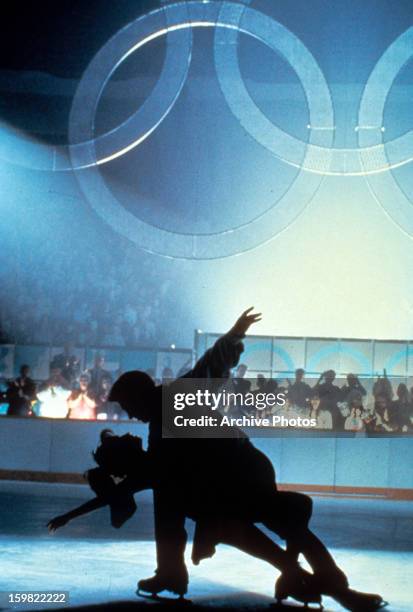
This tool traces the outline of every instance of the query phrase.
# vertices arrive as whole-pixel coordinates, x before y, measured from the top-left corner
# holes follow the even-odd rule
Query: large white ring
[[[388,165],[390,169],[400,165],[397,160],[403,157],[412,159],[413,141],[413,134],[412,130],[397,139],[383,145],[383,133],[381,129],[386,101],[396,77],[405,64],[410,60],[413,54],[413,27],[410,27],[395,40],[387,49],[377,63],[366,84],[360,105],[359,114],[359,142],[361,146],[374,148],[377,152],[378,159],[372,161],[369,157],[363,157],[363,165],[367,168],[372,164]],[[411,201],[406,195],[391,172],[371,175],[366,172],[366,178],[376,200],[390,217],[407,234],[413,237],[413,205]]]
[[[115,34],[96,55],[83,76],[73,102],[71,115],[76,117],[77,127],[72,131],[71,145],[53,146],[38,143],[6,128],[0,143],[0,157],[9,162],[34,169],[53,171],[72,170],[73,157],[79,159],[77,168],[105,163],[125,153],[148,137],[167,115],[173,106],[185,82],[191,55],[192,38],[190,28],[177,33],[177,12],[181,11],[182,21],[187,17],[186,3],[174,4],[173,14],[170,10],[159,9],[139,18]],[[369,122],[363,110],[372,109],[374,114],[374,95],[379,96],[379,105],[385,99],[392,80],[391,75],[398,72],[401,61],[407,61],[411,54],[412,28],[399,37],[386,51],[366,85],[366,99],[370,102],[360,111],[359,142],[366,142],[364,147],[349,149],[331,148],[329,134],[324,140],[320,131],[334,130],[334,126],[311,122],[308,126],[310,133],[309,143],[296,138],[275,126],[262,114],[249,97],[239,71],[236,50],[218,43],[237,36],[236,29],[229,33],[217,27],[215,51],[217,72],[222,90],[232,111],[251,136],[286,163],[309,172],[330,175],[353,176],[378,174],[411,162],[413,158],[413,131],[384,144],[381,138],[382,123]],[[135,50],[150,40],[145,38],[145,33],[154,32],[157,37],[163,29],[168,35],[167,54],[157,85],[142,107],[127,120],[108,133],[83,140],[82,116],[89,117],[84,105],[85,97],[91,101],[99,99],[103,89],[118,65]],[[219,12],[218,22],[230,14],[231,23],[240,22],[244,8],[252,0],[243,0],[244,5],[227,2],[206,3],[209,16],[216,20],[214,13]],[[279,37],[279,47],[284,46],[284,53],[293,57],[296,69],[300,67],[299,59],[294,57],[297,52],[287,30],[273,20],[270,26],[274,35]],[[364,138],[363,131],[377,128],[379,137],[372,141]],[[318,86],[303,72],[300,79],[307,82],[307,94]],[[269,26],[268,17],[256,12],[255,20],[264,19]],[[249,22],[251,35],[255,27],[260,29],[262,25]],[[235,72],[238,76],[236,87],[232,88]],[[201,1],[199,11],[204,13],[205,3]],[[243,103],[234,91],[243,94]],[[308,53],[307,49],[301,45],[300,52]],[[253,121],[249,112],[254,106]],[[135,45],[129,41],[140,40]],[[112,63],[115,56],[118,63]]]
[[[170,29],[168,21],[171,11],[161,8],[140,17],[117,32],[98,52],[88,66],[77,88],[72,104],[69,122],[69,145],[53,146],[38,143],[5,129],[5,137],[0,139],[0,158],[15,164],[37,170],[50,171],[70,171],[107,162],[123,154],[140,143],[151,134],[168,114],[179,95],[186,80],[191,58],[192,44],[192,33],[190,29],[180,32]],[[158,35],[163,32],[167,35],[166,54],[158,81],[143,105],[125,121],[114,129],[97,137],[94,134],[94,120],[96,108],[105,87],[114,71],[130,54],[151,40],[151,35],[154,31]],[[187,18],[186,3],[177,6],[175,18],[179,15],[184,22]],[[161,0],[162,4],[168,0]]]
[[[77,172],[79,184],[95,211],[115,230],[148,251],[175,258],[212,259],[241,253],[267,241],[286,227],[300,214],[317,190],[329,164],[328,154],[316,161],[320,172],[304,174],[302,168],[313,164],[311,158],[313,151],[300,148],[300,154],[303,158],[299,173],[292,186],[274,206],[255,219],[239,227],[212,234],[184,234],[160,229],[140,220],[122,207],[105,184],[94,160],[94,147],[90,146],[85,158],[85,148],[73,148],[71,153],[74,168],[83,168]],[[217,27],[246,33],[263,42],[272,49],[280,52],[304,80],[304,87],[311,85],[307,75],[317,84],[316,88],[312,87],[306,92],[311,122],[330,128],[333,124],[333,111],[328,87],[314,58],[294,34],[268,17],[248,7],[230,2],[208,3],[190,1],[183,4],[173,4],[160,9],[167,19],[168,27],[155,31],[147,30],[144,42],[131,38],[129,48],[136,48],[155,37],[196,27]],[[87,80],[82,79],[82,124],[78,123],[76,113],[71,114],[73,126],[71,133],[73,137],[93,143],[93,121],[99,95],[114,68],[107,73],[102,67],[98,81],[95,73],[88,68],[86,72],[87,78],[94,78],[93,96],[88,100]],[[330,144],[334,134],[331,129],[311,132],[311,142]],[[126,55],[126,39],[120,53],[112,57],[112,65],[116,68]],[[257,118],[261,112],[254,106],[252,110]],[[247,93],[246,105],[250,99]],[[108,63],[110,56],[105,54]],[[185,8],[185,20],[182,14]],[[221,68],[221,86],[223,81]]]
[[[306,143],[275,126],[259,109],[249,95],[242,78],[238,63],[238,57],[235,43],[238,32],[218,29],[215,36],[215,56],[217,73],[222,91],[232,112],[251,136],[284,162],[307,171],[327,175],[352,176],[378,174],[413,161],[413,131],[384,144],[381,140],[373,143],[367,142],[365,148],[330,148],[325,141],[330,140],[328,131],[336,128],[330,121],[332,114],[328,107],[319,109],[319,117],[325,116],[320,122],[310,117],[310,142]],[[286,29],[274,20],[270,25],[266,21],[266,27],[271,27],[271,35],[277,42],[278,49],[294,67],[307,94],[312,93],[316,99],[320,86],[319,70],[307,72],[308,63],[304,61],[302,67],[296,55],[309,53],[305,47],[297,48]],[[395,55],[395,43],[390,46],[384,63],[388,69],[396,54],[396,67],[406,51],[406,34],[402,40],[396,40],[398,51]],[[240,24],[244,8],[240,5],[227,5],[221,10],[220,19],[225,19],[226,12],[230,12],[234,18],[238,15]],[[358,131],[364,126],[376,125],[382,135],[382,123],[372,123],[361,112]],[[387,78],[380,81],[381,73],[375,85],[379,85],[382,94],[386,89]],[[373,108],[376,88],[371,86],[369,100]],[[322,96],[320,105],[325,104],[329,106],[331,102]],[[261,29],[263,24],[250,24],[249,28]],[[256,21],[267,19],[260,13],[256,13]],[[244,4],[250,4],[252,0],[243,0]],[[327,138],[323,141],[322,135],[326,131]],[[391,153],[391,160],[385,155]]]

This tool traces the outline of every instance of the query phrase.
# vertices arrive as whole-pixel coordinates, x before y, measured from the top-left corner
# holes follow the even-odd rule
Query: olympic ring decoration
[[[267,16],[247,6],[252,0],[243,0],[244,4],[227,1],[213,2],[192,0],[175,4],[166,4],[167,0],[162,0],[164,6],[139,18],[115,34],[94,57],[82,77],[74,98],[70,116],[69,135],[70,144],[65,147],[51,147],[27,141],[22,148],[22,135],[8,135],[0,145],[0,157],[14,163],[40,170],[76,170],[80,185],[94,208],[115,229],[148,250],[168,256],[196,258],[221,257],[248,250],[268,240],[291,223],[315,194],[324,175],[366,176],[376,198],[386,211],[409,235],[413,235],[412,205],[389,171],[413,160],[413,131],[384,144],[382,121],[385,102],[395,76],[413,54],[413,27],[406,31],[385,51],[368,80],[360,103],[358,132],[360,148],[354,149],[333,149],[334,123],[330,92],[322,74],[312,55],[293,33]],[[109,162],[137,146],[155,130],[172,109],[185,83],[191,58],[193,27],[215,27],[215,66],[219,83],[229,107],[244,129],[258,142],[281,160],[299,169],[299,173],[290,189],[270,210],[242,226],[221,233],[185,235],[161,230],[142,222],[119,206],[96,170],[97,166]],[[310,112],[309,142],[300,141],[271,123],[249,96],[240,72],[235,45],[222,43],[236,41],[239,31],[252,36],[283,56],[295,70],[304,88]],[[101,95],[116,68],[132,53],[150,41],[164,35],[168,38],[166,57],[159,80],[144,104],[128,119],[116,128],[98,137],[94,136],[94,117]],[[385,197],[386,205],[381,200],[379,194]]]
[[[207,13],[211,23],[206,23],[201,16],[200,23],[192,23],[190,27],[198,27],[202,24],[217,27],[216,42],[222,41],[221,19],[227,14],[233,24],[250,0],[243,0],[244,4],[237,4],[233,2],[206,2],[202,0],[168,5],[145,15],[123,28],[120,32],[128,31],[128,36],[135,37],[141,42],[124,49],[125,56],[116,65],[108,66],[107,59],[114,55],[118,56],[120,50],[117,46],[120,40],[127,40],[117,34],[101,49],[92,61],[82,79],[73,102],[71,114],[82,124],[84,93],[88,99],[92,99],[91,91],[85,93],[85,87],[91,87],[90,71],[95,71],[97,79],[104,88],[117,66],[128,56],[151,39],[167,33],[168,39],[168,51],[164,66],[156,87],[143,106],[126,121],[115,129],[98,137],[91,136],[87,141],[78,140],[67,146],[52,147],[26,140],[22,148],[23,135],[8,134],[0,148],[0,155],[5,161],[41,170],[73,170],[73,158],[83,159],[81,167],[106,163],[137,146],[156,129],[172,108],[185,82],[191,57],[192,37],[185,20],[196,20],[197,16]],[[355,149],[330,148],[319,136],[319,143],[306,143],[279,129],[265,118],[249,97],[240,74],[234,51],[215,44],[215,53],[217,73],[223,93],[232,111],[247,131],[259,142],[286,163],[309,172],[344,176],[377,174],[413,162],[413,130],[385,144],[380,140]],[[229,86],[228,71],[223,68],[222,59],[226,60],[239,77],[237,90],[242,93],[247,107],[255,108],[256,117],[250,119],[232,90]],[[398,45],[392,44],[384,55],[392,60],[391,51],[402,51],[402,40],[410,54],[411,33],[409,29],[399,40]],[[257,11],[254,19],[259,22],[258,15],[272,28],[273,33],[285,38],[287,30]],[[311,134],[321,130],[334,130],[334,125],[327,125],[310,122],[308,128]],[[359,122],[359,130],[369,129],[373,126],[382,131],[381,124]],[[385,89],[386,79],[378,85],[382,93]],[[102,66],[107,66],[108,74],[101,75]],[[103,90],[94,92],[95,99],[99,99]],[[145,39],[145,31],[153,31],[149,38]],[[90,152],[94,146],[97,153],[91,157]],[[370,77],[363,95],[368,96],[366,92],[369,86]],[[382,58],[377,66],[384,63]],[[387,66],[391,70],[391,60]],[[177,30],[182,30],[176,37]]]
[[[197,259],[220,258],[246,251],[266,242],[292,222],[315,194],[323,178],[323,172],[304,175],[301,169],[291,187],[278,202],[260,216],[241,226],[212,234],[188,234],[167,231],[143,222],[121,206],[106,185],[99,171],[93,143],[93,121],[100,94],[114,69],[128,56],[128,46],[141,46],[141,41],[136,42],[135,32],[129,27],[118,32],[108,44],[111,53],[103,47],[86,72],[79,87],[81,94],[74,96],[83,102],[74,106],[82,113],[80,122],[76,113],[72,113],[70,135],[72,139],[91,143],[88,150],[84,147],[74,148],[71,152],[72,166],[80,169],[77,174],[79,184],[95,211],[119,233],[148,251],[170,257]],[[140,23],[146,19],[151,21],[145,30],[146,41],[170,31],[179,32],[184,29],[198,27],[219,27],[246,33],[260,40],[271,48],[280,52],[287,61],[294,62],[293,68],[304,78],[308,74],[308,81],[304,84],[315,83],[316,87],[306,92],[311,121],[333,125],[333,112],[328,87],[314,59],[302,43],[289,31],[264,15],[246,6],[230,2],[202,3],[193,1],[184,3],[169,5],[139,19]],[[160,10],[166,17],[169,29],[151,31],[147,28],[156,24],[153,18]],[[315,142],[331,142],[334,133],[330,130],[324,132],[315,132],[310,138]],[[95,62],[98,66],[101,82],[96,77]],[[278,36],[282,31],[285,35],[278,40]],[[301,155],[307,156],[306,151],[300,150]],[[93,81],[89,88],[88,79]],[[119,49],[115,56],[113,49]],[[185,8],[185,20],[182,12]]]
[[[383,130],[381,129],[386,101],[394,81],[399,72],[413,56],[413,27],[410,27],[395,40],[387,49],[377,63],[366,84],[360,105],[359,116],[359,125],[367,128],[359,130],[359,145],[367,147],[359,151],[367,151],[374,148],[382,159],[373,161],[374,164],[388,165],[390,170],[402,164],[396,162],[402,156],[408,161],[412,160],[413,142],[413,130],[390,142],[383,144]],[[376,200],[395,223],[409,236],[413,237],[413,204],[406,195],[391,172],[374,175],[366,171],[366,178]],[[370,157],[363,154],[362,159],[363,165],[367,170],[372,164]]]

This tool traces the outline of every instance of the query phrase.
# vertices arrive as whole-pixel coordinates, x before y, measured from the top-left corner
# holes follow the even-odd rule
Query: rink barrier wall
[[[280,488],[325,493],[376,495],[404,499],[413,499],[413,438],[408,436],[376,437],[348,434],[338,437],[321,433],[316,437],[304,431],[275,437],[253,438],[253,443],[270,457],[275,467]],[[83,483],[83,472],[94,465],[91,451],[97,446],[101,429],[111,427],[116,434],[133,433],[142,437],[146,445],[147,425],[133,421],[107,422],[1,417],[0,422],[0,479],[9,479],[54,482]]]

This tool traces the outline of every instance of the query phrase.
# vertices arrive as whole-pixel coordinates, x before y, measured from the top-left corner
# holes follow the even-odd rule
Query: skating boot
[[[356,612],[370,612],[385,607],[387,604],[380,595],[368,593],[359,592],[349,588],[347,579],[345,575],[338,567],[332,571],[327,573],[321,573],[314,576],[316,586],[322,594],[328,595],[337,601],[343,608]]]
[[[353,612],[372,612],[381,609],[388,605],[388,602],[384,601],[380,595],[376,594],[360,592],[349,588],[345,590],[330,595],[344,608]]]
[[[163,591],[168,591],[179,596],[179,599],[173,599],[173,601],[186,601],[183,596],[187,593],[188,581],[188,575],[186,571],[180,574],[170,575],[164,575],[160,573],[156,573],[153,577],[140,580],[137,585],[137,593],[139,596],[152,598],[156,599],[160,599],[159,594]]]
[[[321,595],[313,575],[297,566],[297,567],[288,571],[283,573],[277,580],[275,588],[275,597],[278,604],[289,597],[303,603],[306,607],[310,603],[317,603],[322,610]]]

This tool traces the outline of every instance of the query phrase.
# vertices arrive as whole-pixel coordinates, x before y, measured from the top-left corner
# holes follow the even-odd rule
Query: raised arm
[[[315,385],[314,384],[314,389],[316,389],[321,385],[323,378],[324,380],[325,373],[324,371],[323,373],[321,373]]]
[[[237,365],[240,356],[244,349],[242,341],[251,325],[261,320],[261,313],[251,313],[254,307],[250,307],[242,313],[235,323],[227,333],[219,338],[215,343],[197,362],[192,370],[190,370],[183,378],[228,378],[230,369]]]

